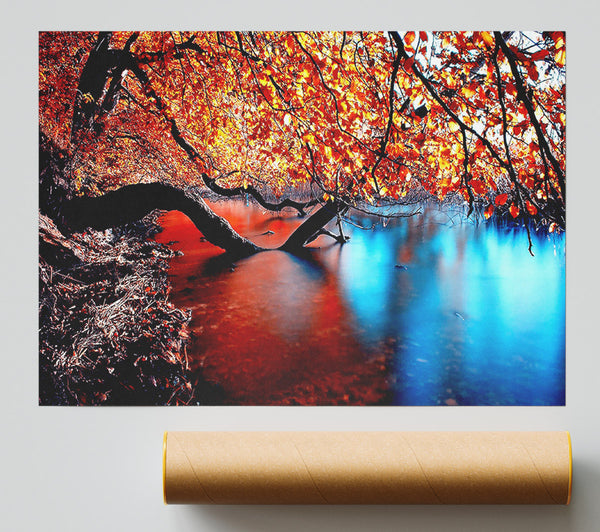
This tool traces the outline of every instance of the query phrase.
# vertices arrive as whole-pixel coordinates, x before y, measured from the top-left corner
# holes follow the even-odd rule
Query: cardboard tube
[[[569,504],[571,489],[571,454],[570,437],[567,432],[167,432],[164,439],[163,470],[165,503],[224,504]]]

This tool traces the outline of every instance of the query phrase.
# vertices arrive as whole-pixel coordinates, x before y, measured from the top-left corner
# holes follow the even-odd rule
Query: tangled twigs
[[[176,308],[168,300],[169,286],[167,280],[168,261],[175,254],[165,246],[149,240],[156,227],[151,215],[142,222],[104,231],[88,231],[65,237],[48,217],[40,216],[40,278],[39,309],[40,361],[39,402],[45,404],[185,404],[193,400],[193,392],[185,347],[188,337],[189,313]]]

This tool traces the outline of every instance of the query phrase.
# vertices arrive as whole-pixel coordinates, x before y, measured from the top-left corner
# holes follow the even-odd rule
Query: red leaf
[[[422,31],[419,32],[419,36],[421,40],[421,41],[426,42],[428,41],[428,37],[426,32]]]
[[[510,214],[511,214],[513,218],[516,218],[518,216],[519,212],[519,208],[515,205],[513,203],[510,208]]]
[[[484,213],[485,218],[488,219],[492,216],[494,209],[494,208],[493,204],[489,204],[485,210]]]
[[[529,214],[533,216],[537,214],[537,209],[528,199],[526,202],[526,208],[529,213]]]
[[[478,180],[471,180],[469,183],[471,187],[477,194],[481,195],[485,194],[486,190],[485,184],[482,181]]]
[[[422,132],[420,132],[414,139],[415,144],[419,147],[422,147],[423,143],[425,142],[426,138],[425,134]]]
[[[528,73],[530,77],[533,81],[537,81],[539,76],[537,69],[534,64],[531,64],[526,67]]]
[[[406,166],[402,166],[399,170],[398,175],[403,179],[405,179],[409,172],[408,168]]]
[[[547,50],[539,50],[539,51],[532,54],[531,59],[535,61],[543,59],[549,55],[549,51]]]
[[[503,194],[499,194],[495,199],[495,203],[497,206],[504,205],[506,202],[508,198],[508,194],[504,193]]]

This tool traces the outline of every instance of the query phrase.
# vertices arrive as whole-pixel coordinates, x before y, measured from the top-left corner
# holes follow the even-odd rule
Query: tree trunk
[[[238,258],[251,255],[263,249],[237,233],[231,226],[228,221],[214,213],[197,193],[190,189],[186,191],[159,183],[128,185],[99,197],[79,197],[63,204],[62,213],[70,229],[74,231],[80,231],[88,227],[100,230],[138,220],[155,209],[180,211],[189,217],[207,240]]]
[[[208,241],[236,258],[244,257],[265,250],[239,234],[232,227],[228,221],[214,213],[194,189],[183,190],[160,183],[128,185],[99,197],[78,197],[63,203],[61,210],[62,218],[71,231],[81,231],[88,227],[100,230],[136,221],[155,209],[180,211],[189,218]],[[327,202],[306,219],[289,237],[279,249],[290,252],[298,251],[315,238],[326,224],[336,217],[339,209],[334,202]]]
[[[329,222],[336,217],[338,210],[337,206],[334,201],[329,201],[323,205],[308,218],[296,229],[279,249],[284,251],[293,252],[303,247],[307,242],[311,241],[316,234]]]

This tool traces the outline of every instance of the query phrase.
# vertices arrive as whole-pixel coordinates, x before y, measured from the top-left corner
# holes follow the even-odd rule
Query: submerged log
[[[338,212],[338,208],[334,201],[329,201],[318,209],[296,229],[279,249],[283,251],[293,252],[302,248],[306,244],[314,240],[315,235],[317,236],[324,226],[337,216]]]

